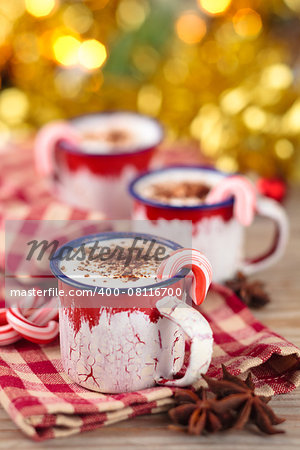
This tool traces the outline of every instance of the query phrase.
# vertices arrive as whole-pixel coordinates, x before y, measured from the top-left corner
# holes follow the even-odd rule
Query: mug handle
[[[80,140],[80,136],[79,132],[65,121],[54,121],[47,124],[37,133],[35,140],[34,147],[35,165],[38,173],[48,176],[53,175],[55,169],[54,158],[54,150],[56,143],[60,140],[65,140],[71,144],[76,145]]]
[[[157,301],[156,306],[160,314],[180,326],[182,330],[190,341],[190,353],[189,362],[185,373],[183,377],[176,379],[166,379],[158,375],[155,380],[157,384],[177,387],[190,385],[197,381],[202,373],[206,373],[211,360],[213,340],[211,328],[207,321],[197,310],[178,299],[173,297],[167,297]]]
[[[257,198],[256,213],[260,216],[271,219],[276,224],[276,229],[270,249],[263,254],[252,259],[243,261],[239,268],[245,275],[250,275],[258,271],[263,270],[275,264],[280,259],[283,254],[287,244],[289,233],[289,227],[287,215],[282,207],[275,201],[266,197],[262,196]]]

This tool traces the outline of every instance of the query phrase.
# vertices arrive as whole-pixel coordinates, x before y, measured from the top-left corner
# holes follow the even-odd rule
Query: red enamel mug
[[[83,209],[94,210],[103,212],[105,216],[111,219],[125,219],[130,217],[130,197],[127,192],[127,185],[136,175],[148,169],[151,159],[156,148],[163,139],[163,131],[161,125],[155,120],[150,117],[131,112],[122,112],[115,111],[83,115],[64,122],[52,122],[41,129],[36,138],[35,145],[35,157],[37,170],[50,180],[52,190],[63,201]]]
[[[213,281],[220,282],[232,278],[239,269],[248,275],[264,269],[273,265],[280,259],[286,247],[288,236],[288,219],[283,209],[277,202],[263,196],[257,197],[256,214],[272,221],[275,225],[275,231],[271,247],[263,253],[250,260],[245,258],[243,253],[245,238],[245,227],[240,224],[234,216],[234,201],[233,197],[219,203],[209,204],[202,203],[197,205],[170,204],[151,199],[147,195],[147,191],[152,183],[189,182],[200,182],[212,188],[228,175],[209,167],[193,166],[174,166],[148,172],[138,177],[131,183],[129,190],[134,202],[132,216],[135,229],[139,231],[139,222],[143,231],[166,237],[170,236],[170,223],[192,223],[191,245],[205,254],[211,262],[213,270]]]
[[[187,303],[186,279],[190,272],[189,268],[183,268],[174,276],[159,281],[154,277],[136,284],[136,280],[127,285],[121,282],[121,278],[105,276],[93,281],[95,275],[86,277],[84,270],[74,270],[73,260],[64,261],[59,257],[63,252],[97,244],[100,249],[112,243],[120,245],[138,238],[142,243],[155,241],[157,245],[162,246],[170,251],[181,249],[181,246],[169,240],[146,234],[109,232],[86,236],[67,243],[57,251],[50,263],[51,271],[58,280],[60,302],[59,315],[61,355],[63,366],[66,372],[75,382],[88,389],[109,393],[129,392],[152,387],[156,384],[171,386],[187,386],[198,380],[201,374],[206,372],[210,364],[213,342],[211,329],[205,318],[194,308]],[[182,373],[186,347],[190,347],[187,366]],[[115,283],[109,288],[110,281]]]

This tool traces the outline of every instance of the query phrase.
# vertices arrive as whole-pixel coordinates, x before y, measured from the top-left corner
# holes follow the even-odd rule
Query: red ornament
[[[258,190],[261,194],[271,198],[279,202],[281,202],[284,198],[286,194],[287,190],[287,186],[286,182],[281,179],[277,178],[261,178],[257,181],[256,185]]]

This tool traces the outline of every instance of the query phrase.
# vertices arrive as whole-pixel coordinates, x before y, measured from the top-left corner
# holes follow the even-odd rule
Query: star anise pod
[[[254,392],[255,387],[250,373],[245,381],[229,373],[224,365],[222,365],[223,373],[223,378],[219,380],[204,376],[203,377],[207,383],[209,388],[216,396],[217,400],[219,400],[218,407],[222,407],[222,403],[229,405],[231,410],[236,412],[235,417],[230,428],[237,429],[243,429],[247,423],[253,423],[264,433],[269,434],[284,433],[284,430],[276,429],[272,426],[282,423],[285,419],[277,417],[271,408],[267,404],[271,397],[257,396]]]
[[[175,393],[175,399],[178,405],[169,410],[169,415],[173,422],[184,426],[190,434],[197,435],[216,432],[227,427],[227,424],[231,422],[232,418],[225,400],[220,408],[219,401],[215,398],[208,398],[206,390],[202,388],[197,391],[194,391],[190,389],[178,389]],[[181,428],[172,426],[174,427],[171,428],[179,430]]]
[[[270,302],[270,298],[268,294],[264,288],[264,284],[262,281],[258,280],[249,281],[245,275],[241,272],[238,272],[234,278],[225,282],[226,286],[235,292],[235,293],[247,306],[257,308],[261,307]]]

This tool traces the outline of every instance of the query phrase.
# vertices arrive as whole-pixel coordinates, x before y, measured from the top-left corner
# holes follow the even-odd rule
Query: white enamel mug
[[[183,181],[199,181],[212,187],[228,175],[212,168],[196,166],[174,166],[148,172],[136,178],[131,184],[129,188],[130,193],[134,200],[132,215],[135,229],[139,231],[139,225],[144,232],[170,237],[170,221],[180,229],[181,222],[192,223],[191,246],[203,252],[211,262],[213,270],[213,282],[220,282],[233,277],[238,270],[249,275],[272,266],[280,259],[286,247],[288,236],[288,219],[282,207],[276,201],[260,195],[257,200],[256,214],[274,222],[276,228],[271,246],[267,251],[250,260],[244,257],[245,229],[236,219],[233,213],[234,199],[232,198],[219,203],[211,204],[202,204],[195,206],[183,206],[163,203],[155,200],[151,200],[143,194],[149,185],[156,182]],[[180,240],[180,233],[177,242],[186,246],[186,236],[182,236],[184,242]]]

